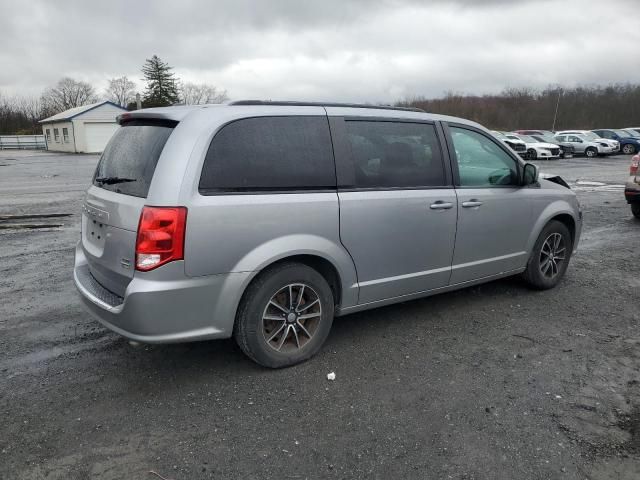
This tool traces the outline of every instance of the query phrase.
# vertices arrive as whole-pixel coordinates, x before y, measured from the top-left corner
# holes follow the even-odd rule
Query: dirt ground
[[[80,305],[72,281],[73,250],[78,238],[81,199],[97,160],[95,156],[0,152],[0,215],[39,215],[0,223],[0,479],[158,479],[153,470],[167,479],[234,478],[525,479],[640,479],[640,264],[640,221],[633,220],[620,188],[628,173],[629,157],[564,160],[539,164],[543,172],[562,175],[575,189],[584,208],[585,225],[581,242],[564,281],[554,291],[530,291],[516,277],[429,298],[338,318],[325,348],[309,363],[276,372],[260,368],[245,358],[231,340],[174,345],[136,347],[93,321]],[[330,383],[325,376],[333,370],[337,379]]]

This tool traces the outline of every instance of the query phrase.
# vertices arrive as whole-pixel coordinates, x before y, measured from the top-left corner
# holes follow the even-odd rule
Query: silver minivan
[[[256,362],[269,367],[291,366],[314,355],[326,340],[334,317],[519,274],[536,289],[552,288],[562,279],[580,236],[583,218],[575,195],[561,178],[539,179],[537,167],[524,161],[483,127],[467,120],[400,108],[292,102],[239,101],[221,105],[157,108],[124,113],[118,120],[121,125],[103,152],[83,206],[81,239],[76,249],[74,281],[88,310],[107,327],[136,342],[163,343],[234,337],[243,351]]]

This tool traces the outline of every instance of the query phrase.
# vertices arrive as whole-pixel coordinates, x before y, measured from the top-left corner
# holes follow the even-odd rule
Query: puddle
[[[0,230],[17,229],[15,230],[28,229],[36,229],[57,228],[63,226],[63,224],[56,224],[52,223],[44,224],[0,224]]]
[[[63,227],[63,223],[49,223],[45,221],[48,219],[52,219],[69,217],[73,214],[65,213],[52,213],[50,214],[35,214],[13,215],[0,215],[0,230],[21,230],[44,229]]]
[[[73,214],[67,213],[53,213],[51,214],[37,214],[15,215],[0,215],[0,221],[13,220],[35,219],[48,218],[55,218],[68,217]]]
[[[593,181],[587,181],[577,180],[576,183],[576,185],[592,186],[603,186],[607,185],[606,183]]]
[[[570,183],[571,189],[575,191],[592,192],[618,192],[624,190],[625,185],[621,184],[608,184],[603,182],[591,181],[578,180],[574,183]]]

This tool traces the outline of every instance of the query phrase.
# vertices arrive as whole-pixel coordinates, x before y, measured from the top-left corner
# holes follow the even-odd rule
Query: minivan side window
[[[519,176],[516,160],[509,155],[494,142],[486,136],[475,131],[451,126],[450,130],[458,166],[461,186],[478,187],[488,187],[517,185]]]
[[[442,186],[446,185],[445,175],[441,150],[434,125],[422,123],[379,121],[347,120],[346,131],[351,150],[351,155],[354,171],[354,188],[409,188]]]
[[[217,192],[319,190],[336,189],[336,176],[330,132],[327,118],[319,116],[284,116],[280,117],[258,117],[241,119],[227,124],[214,136],[206,155],[199,184],[199,192],[205,195]]]

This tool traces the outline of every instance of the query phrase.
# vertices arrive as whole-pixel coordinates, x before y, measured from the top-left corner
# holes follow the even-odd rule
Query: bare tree
[[[440,113],[472,119],[488,127],[499,130],[526,129],[548,129],[554,127],[559,130],[570,128],[590,129],[605,126],[612,128],[623,128],[627,126],[640,124],[640,111],[637,107],[640,103],[640,84],[614,84],[603,86],[594,85],[590,86],[563,87],[561,99],[558,94],[560,86],[551,85],[541,91],[531,88],[506,88],[501,94],[483,95],[465,95],[448,91],[442,98],[411,98],[399,103],[399,105],[418,107],[433,113]]]
[[[107,99],[123,107],[127,107],[128,104],[134,101],[136,84],[125,76],[109,79],[109,85],[105,92],[105,95]]]
[[[4,95],[0,91],[0,134],[32,134],[41,132],[41,128],[38,122],[42,117],[41,110],[41,103],[37,97],[19,96],[18,95],[8,96]]]
[[[41,99],[44,115],[52,115],[68,109],[96,102],[98,98],[93,87],[88,83],[82,81],[78,81],[68,77],[64,77],[54,86],[46,89],[43,93]]]
[[[226,90],[219,90],[215,86],[202,83],[200,84],[186,82],[180,84],[179,89],[181,103],[187,105],[196,105],[217,103],[221,103],[229,99]]]

